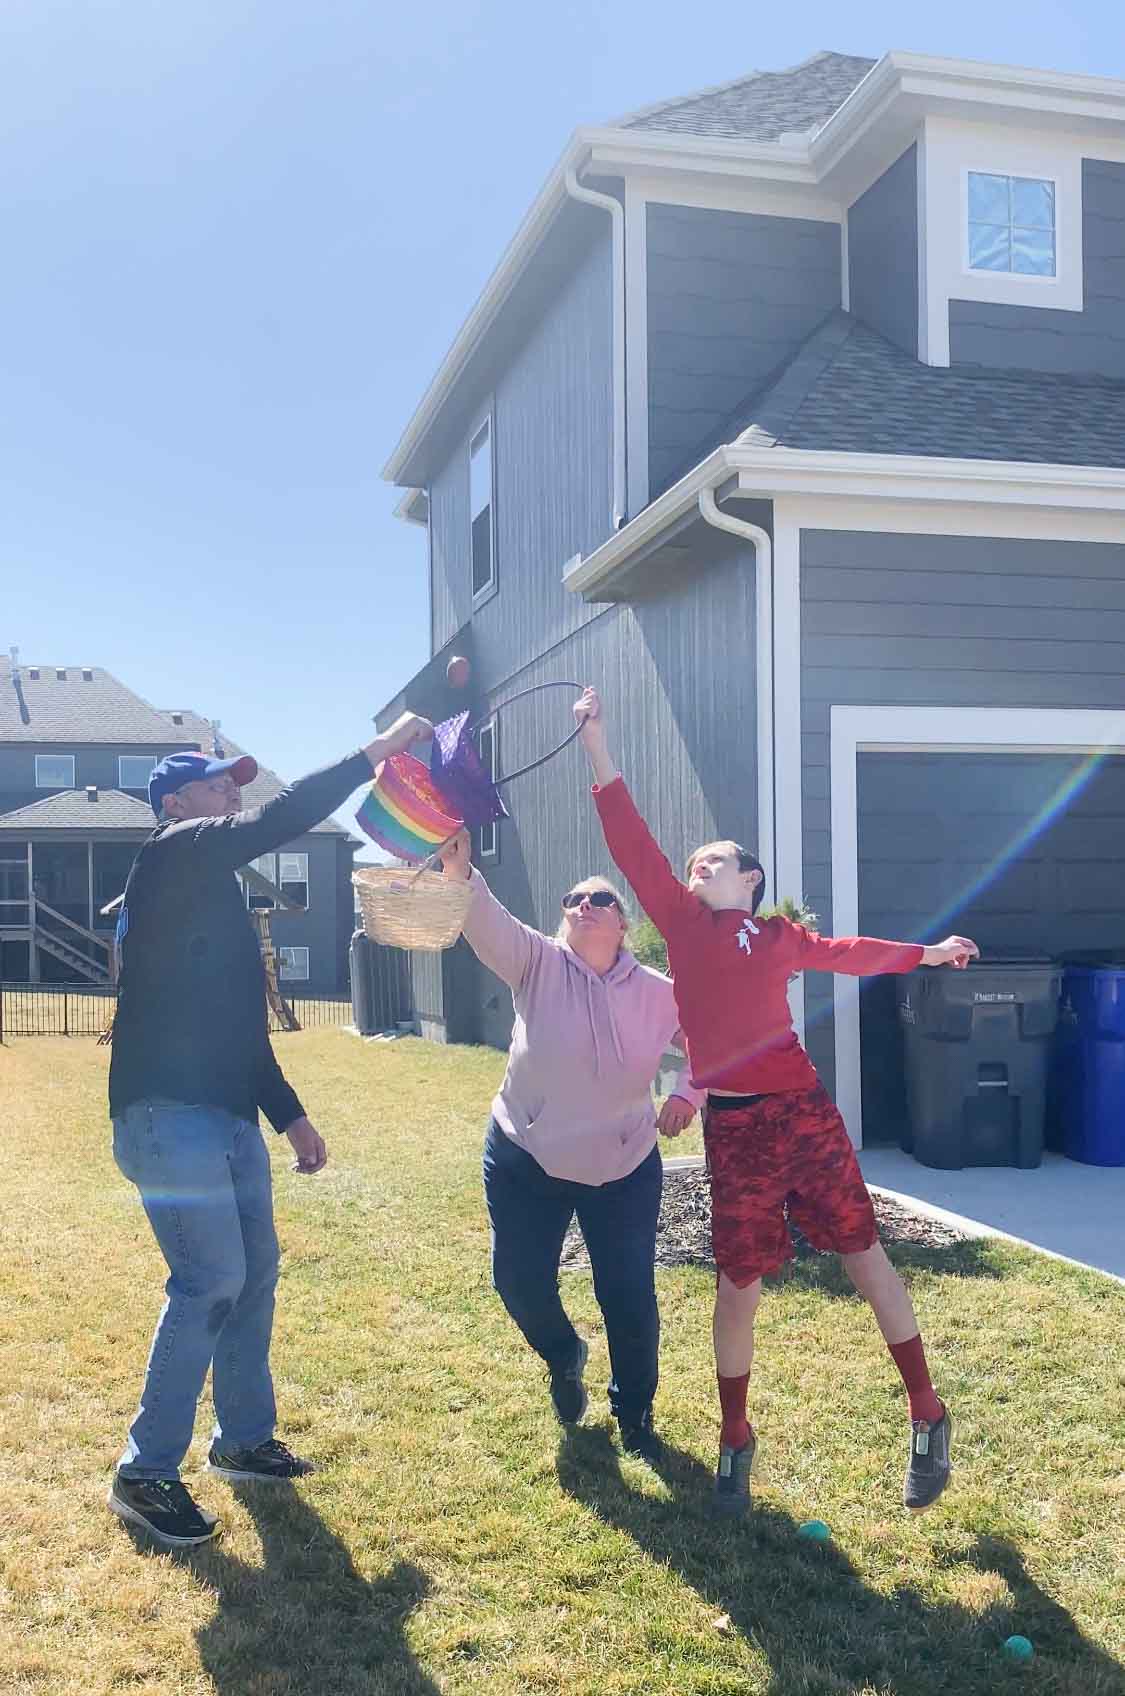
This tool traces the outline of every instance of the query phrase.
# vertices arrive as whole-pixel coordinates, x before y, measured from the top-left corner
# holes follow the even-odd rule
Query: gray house
[[[113,913],[104,911],[121,892],[138,847],[155,826],[146,791],[155,762],[176,749],[214,749],[217,727],[189,710],[156,710],[103,669],[22,664],[15,649],[0,665],[0,981],[108,983],[112,974]],[[282,977],[293,992],[337,990],[347,984],[347,951],[354,920],[350,875],[355,843],[331,820],[254,865],[260,877],[244,879],[249,906],[271,908],[270,929]],[[248,805],[263,802],[282,789],[282,780],[265,768],[244,792]],[[244,751],[224,736],[222,746],[230,755]]]
[[[596,682],[608,698],[620,764],[673,861],[715,834],[756,845],[777,895],[807,898],[823,929],[931,939],[958,927],[991,950],[1052,953],[1125,944],[1125,173],[1125,82],[894,53],[877,61],[824,52],[789,70],[756,74],[574,134],[405,429],[385,472],[406,490],[399,512],[427,532],[433,661],[389,705],[452,710],[442,676],[449,653],[469,655],[481,718],[521,685],[563,677]],[[512,815],[477,850],[496,892],[520,914],[547,927],[570,880],[607,863],[576,749],[511,789]],[[856,1140],[894,1137],[900,1117],[891,986],[811,975],[794,989],[794,1013]],[[435,1034],[503,1042],[508,998],[458,950],[417,966],[418,998]],[[552,745],[565,706],[548,691],[485,728],[484,750],[501,774]]]

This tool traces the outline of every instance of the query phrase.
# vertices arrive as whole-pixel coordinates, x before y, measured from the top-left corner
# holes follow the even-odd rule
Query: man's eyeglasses
[[[572,910],[578,908],[583,901],[588,901],[592,907],[605,908],[612,906],[618,907],[619,905],[613,893],[607,890],[596,890],[592,891],[572,891],[562,897],[562,907],[566,910]]]

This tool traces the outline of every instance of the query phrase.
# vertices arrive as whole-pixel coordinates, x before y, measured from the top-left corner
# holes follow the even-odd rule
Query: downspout
[[[776,821],[774,702],[773,561],[771,538],[760,526],[723,511],[717,504],[713,486],[700,490],[698,504],[700,513],[706,522],[751,544],[755,553],[757,756],[757,775],[759,855],[765,859],[775,880],[778,872]],[[783,893],[775,884],[774,899],[780,899]],[[791,892],[796,900],[800,898],[800,891]]]
[[[570,197],[610,212],[612,226],[612,400],[613,422],[612,463],[613,504],[612,521],[615,534],[623,526],[626,515],[626,360],[625,335],[625,249],[624,210],[617,198],[580,184],[574,167],[568,167],[565,174],[565,188]]]

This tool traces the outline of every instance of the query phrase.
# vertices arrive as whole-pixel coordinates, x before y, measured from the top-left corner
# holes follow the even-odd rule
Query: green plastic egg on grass
[[[1003,1644],[1003,1652],[1007,1658],[1014,1662],[1023,1663],[1030,1661],[1034,1654],[1034,1649],[1030,1640],[1024,1636],[1015,1634],[1008,1637]]]
[[[831,1536],[830,1528],[823,1520],[815,1519],[801,1524],[798,1529],[798,1536],[806,1540],[821,1543],[829,1541]]]

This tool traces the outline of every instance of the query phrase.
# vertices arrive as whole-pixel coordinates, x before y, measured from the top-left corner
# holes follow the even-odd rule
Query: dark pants
[[[651,1405],[658,1382],[659,1319],[654,1280],[655,1239],[662,1189],[662,1164],[657,1148],[630,1175],[599,1187],[553,1178],[493,1123],[486,1142],[483,1164],[485,1194],[492,1230],[493,1285],[530,1345],[552,1369],[571,1362],[579,1339],[560,1301],[558,1280],[561,1251],[567,1229],[576,1212],[592,1264],[595,1294],[604,1317],[613,1377],[608,1390],[611,1411],[623,1424],[638,1424]]]

